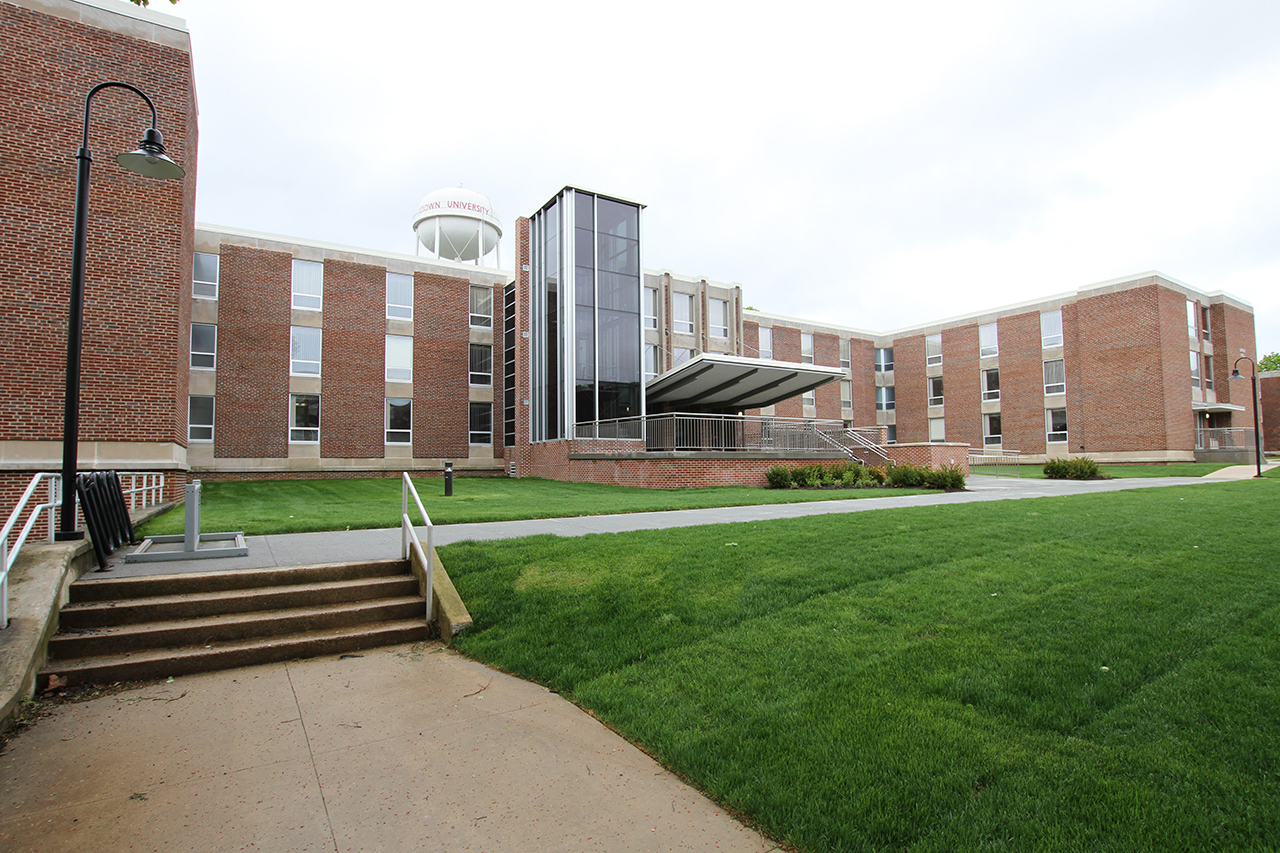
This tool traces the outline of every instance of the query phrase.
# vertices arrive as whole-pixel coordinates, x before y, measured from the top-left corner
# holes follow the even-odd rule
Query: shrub
[[[816,488],[822,486],[823,472],[823,466],[818,463],[811,463],[792,469],[792,482],[799,487]]]
[[[769,468],[766,472],[767,487],[774,489],[783,489],[790,488],[792,484],[792,478],[790,469],[780,465],[776,465]]]
[[[1100,472],[1097,462],[1089,457],[1081,457],[1073,459],[1065,459],[1057,458],[1048,460],[1045,464],[1043,470],[1046,478],[1083,480],[1090,479],[1102,479],[1106,477]]]
[[[956,464],[949,464],[937,470],[927,470],[926,483],[929,488],[933,488],[950,491],[965,489],[965,477]]]
[[[1068,464],[1069,460],[1057,458],[1053,458],[1046,461],[1043,468],[1044,477],[1052,479],[1065,479],[1069,478],[1069,469]]]
[[[887,478],[886,469],[881,466],[873,466],[866,469],[869,481],[875,485],[885,485]]]
[[[908,463],[893,464],[886,472],[886,481],[888,485],[901,488],[919,488],[925,486],[929,469]]]

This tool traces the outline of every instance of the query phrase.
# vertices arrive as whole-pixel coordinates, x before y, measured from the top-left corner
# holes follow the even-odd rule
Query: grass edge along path
[[[800,850],[1264,849],[1280,836],[1280,814],[1273,808],[1280,765],[1280,592],[1274,580],[1276,486],[1244,482],[787,520],[569,539],[543,538],[448,545],[442,552],[476,622],[456,643],[465,653],[569,696],[732,811]]]

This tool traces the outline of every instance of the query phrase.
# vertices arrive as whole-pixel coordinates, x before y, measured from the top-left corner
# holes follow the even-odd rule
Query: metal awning
[[[1243,406],[1226,403],[1212,403],[1193,401],[1192,406],[1193,412],[1219,413],[1220,412],[1242,412],[1247,409]]]
[[[775,404],[846,376],[846,370],[838,367],[791,363],[712,353],[703,353],[647,383],[645,388],[647,411],[651,413],[672,412],[731,414]]]

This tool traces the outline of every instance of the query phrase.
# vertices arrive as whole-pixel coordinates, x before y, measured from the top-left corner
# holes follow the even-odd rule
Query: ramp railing
[[[402,500],[401,523],[402,540],[401,559],[410,559],[411,551],[423,565],[425,576],[426,621],[430,624],[433,613],[433,568],[434,558],[433,535],[433,525],[407,472],[402,474]],[[426,539],[425,550],[409,515],[409,498],[411,494],[425,526]]]
[[[0,630],[8,626],[8,578],[10,570],[17,560],[20,550],[43,513],[47,511],[47,541],[52,542],[56,525],[56,511],[61,502],[61,475],[57,473],[38,473],[32,479],[0,532]],[[43,482],[47,487],[47,501],[28,509],[28,505]],[[23,517],[28,512],[11,550],[8,544],[10,535]]]

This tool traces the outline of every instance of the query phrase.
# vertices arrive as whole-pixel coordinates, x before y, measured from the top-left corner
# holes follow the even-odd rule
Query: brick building
[[[745,309],[742,288],[646,268],[639,227],[642,205],[568,187],[515,228],[514,271],[195,224],[196,108],[189,39],[181,20],[113,0],[0,0],[6,43],[0,55],[0,217],[0,309],[6,329],[0,366],[0,511],[34,472],[59,469],[76,150],[85,94],[99,81],[121,78],[152,94],[170,155],[187,170],[183,182],[157,182],[124,172],[103,155],[133,148],[147,117],[143,105],[110,90],[96,100],[89,144],[100,156],[93,175],[80,456],[82,467],[169,472],[173,496],[188,478],[394,475],[400,471],[439,471],[446,460],[473,473],[515,473],[655,485],[753,481],[787,452],[839,459],[835,446],[781,446],[773,429],[785,423],[858,427],[904,459],[961,463],[968,447],[1018,450],[1033,459],[1083,453],[1108,461],[1183,461],[1234,443],[1253,418],[1248,383],[1227,381],[1236,357],[1256,355],[1250,306],[1152,272],[1018,305],[885,333]],[[656,451],[619,426],[610,436],[580,423],[645,416],[645,384],[696,386],[694,374],[725,377],[714,388],[769,381],[734,399],[772,450],[723,462],[744,438],[708,415],[713,448]],[[813,374],[809,389],[784,399],[767,397],[788,376]],[[44,161],[18,145],[39,138]]]

